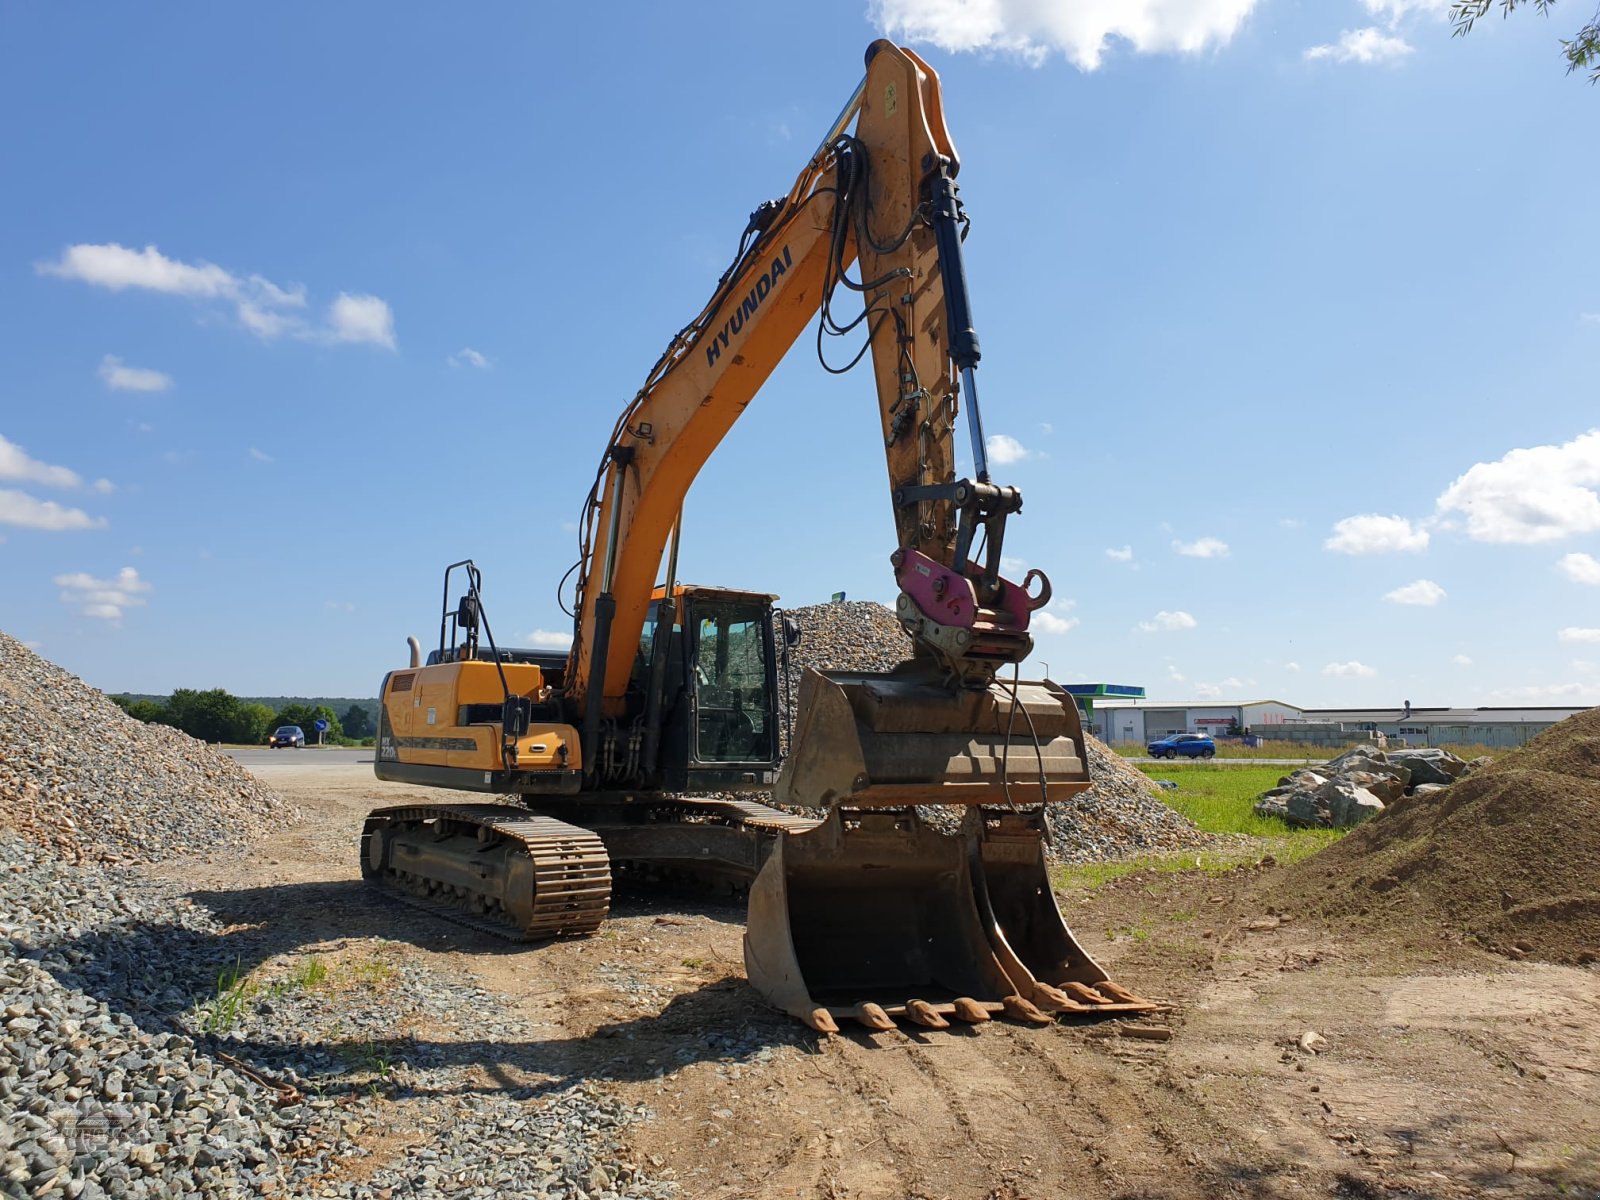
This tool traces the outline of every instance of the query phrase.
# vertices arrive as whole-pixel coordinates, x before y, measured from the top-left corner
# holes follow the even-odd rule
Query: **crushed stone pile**
[[[221,752],[176,730],[131,719],[99,691],[0,632],[0,824],[67,861],[157,861],[197,844],[215,848],[243,845],[272,826],[296,819],[299,811]]]
[[[1285,883],[1303,902],[1332,916],[1349,916],[1396,928],[1431,928],[1466,937],[1505,955],[1582,965],[1600,960],[1600,708],[1561,721],[1517,751],[1500,757],[1446,788],[1400,798],[1328,849],[1285,870]]]
[[[1151,780],[1092,736],[1086,736],[1093,787],[1069,800],[1049,805],[1053,856],[1067,863],[1110,861],[1138,853],[1192,849],[1209,845],[1214,840],[1160,800]],[[792,702],[797,695],[800,676],[805,669],[888,672],[911,656],[911,642],[892,610],[873,601],[848,601],[786,609],[802,629],[801,643],[790,652],[785,701]],[[935,814],[935,823],[952,825]]]

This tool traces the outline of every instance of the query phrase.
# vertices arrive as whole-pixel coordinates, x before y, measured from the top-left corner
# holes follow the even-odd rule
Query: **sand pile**
[[[1501,953],[1561,963],[1589,963],[1600,959],[1600,713],[1599,709],[1568,718],[1516,751],[1440,792],[1401,799],[1327,850],[1285,871],[1285,883],[1309,906],[1334,916],[1347,915],[1398,928],[1430,926],[1463,935]]]

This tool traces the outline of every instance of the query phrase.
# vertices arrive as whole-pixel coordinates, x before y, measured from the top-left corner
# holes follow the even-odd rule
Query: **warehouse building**
[[[1587,707],[1523,707],[1339,709],[1305,709],[1273,699],[1228,703],[1212,700],[1188,701],[1152,701],[1125,699],[1109,689],[1096,692],[1092,705],[1079,698],[1086,731],[1111,744],[1142,744],[1173,733],[1208,732],[1218,736],[1245,731],[1268,740],[1294,741],[1321,747],[1338,747],[1370,740],[1411,746],[1478,745],[1493,748],[1514,748]]]
[[[1563,719],[1587,711],[1589,707],[1463,708],[1413,708],[1407,705],[1400,709],[1309,709],[1304,712],[1304,722],[1341,726],[1345,731],[1381,733],[1388,739],[1398,739],[1411,746],[1480,745],[1496,748],[1516,748]]]
[[[1272,738],[1274,728],[1302,718],[1302,709],[1273,699],[1226,703],[1213,700],[1125,704],[1113,699],[1104,699],[1096,704],[1089,720],[1090,732],[1109,743],[1144,743],[1173,733],[1208,732],[1217,735],[1247,729],[1256,734]]]

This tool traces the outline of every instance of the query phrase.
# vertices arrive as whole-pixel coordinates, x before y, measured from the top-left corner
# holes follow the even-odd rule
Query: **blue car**
[[[1208,759],[1214,757],[1217,749],[1213,740],[1208,734],[1174,734],[1147,744],[1147,751],[1150,756],[1159,759],[1163,758],[1174,759],[1181,756]]]

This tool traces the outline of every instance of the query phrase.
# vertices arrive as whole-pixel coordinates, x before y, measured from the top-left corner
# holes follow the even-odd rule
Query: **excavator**
[[[757,207],[707,304],[671,341],[613,426],[581,517],[570,653],[500,647],[485,616],[481,571],[469,560],[446,568],[437,647],[383,677],[375,770],[379,779],[495,795],[491,802],[392,805],[370,813],[360,841],[364,877],[402,897],[504,937],[532,940],[593,933],[608,914],[613,879],[689,881],[748,892],[744,959],[750,984],[772,1005],[827,1035],[846,1021],[874,1030],[1006,1019],[1049,1024],[1057,1014],[1111,1014],[1156,1008],[1110,979],[1067,929],[1047,882],[1045,805],[1091,786],[1077,706],[1057,684],[1020,679],[1031,615],[1050,600],[1050,581],[1035,569],[1017,583],[1000,574],[1006,521],[1023,506],[1019,490],[990,480],[975,378],[980,356],[962,258],[967,222],[937,74],[914,52],[880,39],[867,48],[865,76],[785,196]],[[896,614],[911,644],[907,661],[883,674],[805,670],[792,707],[778,703],[798,629],[766,593],[691,585],[676,578],[682,507],[694,478],[813,316],[824,367],[824,335],[859,334],[875,378],[896,542],[889,558],[899,590]],[[974,472],[958,479],[954,457],[962,409]],[[929,819],[928,804],[962,814],[954,834]],[[835,298],[859,294],[860,312],[836,316]]]

